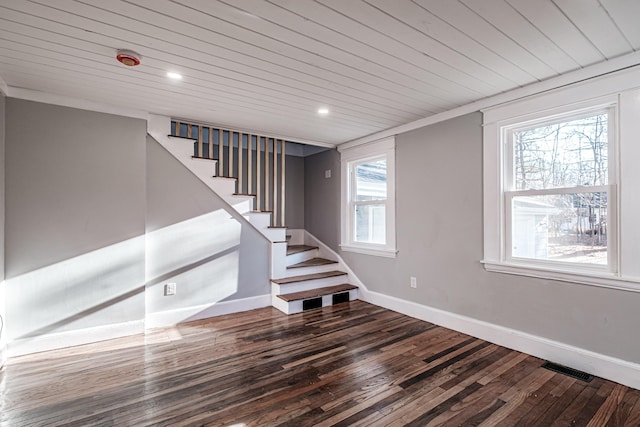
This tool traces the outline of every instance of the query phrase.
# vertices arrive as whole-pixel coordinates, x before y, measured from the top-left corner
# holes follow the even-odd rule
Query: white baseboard
[[[530,334],[468,317],[367,290],[361,286],[360,291],[360,299],[367,302],[416,318],[451,329],[512,349],[586,372],[593,375],[617,382],[636,389],[640,389],[640,364],[627,361]]]
[[[70,331],[49,334],[31,338],[26,338],[14,340],[8,343],[7,348],[7,357],[13,357],[28,354],[91,343],[115,338],[144,333],[144,323],[142,319],[138,321],[134,321]]]
[[[145,329],[171,326],[188,321],[193,321],[218,316],[240,312],[271,306],[271,294],[266,294],[258,296],[216,303],[212,305],[208,304],[177,309],[153,313],[148,313],[145,320]]]

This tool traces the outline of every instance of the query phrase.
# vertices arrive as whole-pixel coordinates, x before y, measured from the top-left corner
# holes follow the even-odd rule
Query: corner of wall
[[[6,317],[5,288],[4,254],[5,198],[5,115],[5,93],[4,89],[0,94],[0,324],[0,368],[2,368],[6,360],[6,354],[5,322]],[[0,84],[4,82],[0,76]]]

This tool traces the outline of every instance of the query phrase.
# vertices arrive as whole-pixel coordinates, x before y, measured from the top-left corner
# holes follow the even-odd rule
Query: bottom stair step
[[[278,295],[277,297],[287,302],[302,300],[343,292],[349,291],[357,288],[358,287],[353,285],[347,284],[318,288],[310,290]]]

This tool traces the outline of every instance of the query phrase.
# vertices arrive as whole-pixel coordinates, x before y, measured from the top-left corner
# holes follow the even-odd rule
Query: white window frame
[[[397,253],[396,245],[395,210],[395,136],[381,140],[347,149],[341,150],[341,250],[383,257],[395,258]],[[385,201],[370,201],[358,202],[354,200],[355,192],[355,184],[354,175],[355,167],[363,162],[380,160],[386,159],[387,187],[387,196]],[[354,228],[355,207],[368,204],[383,204],[385,208],[385,244],[368,243],[355,241],[353,232]]]
[[[635,164],[640,153],[640,144],[636,143],[640,135],[640,88],[626,86],[629,77],[618,75],[578,84],[484,110],[483,139],[484,258],[482,262],[487,271],[497,272],[627,290],[640,291],[640,246],[635,241],[640,232],[640,198],[635,187],[640,180],[640,169]],[[609,195],[608,208],[613,215],[608,244],[609,262],[608,269],[590,265],[541,262],[534,260],[510,257],[505,249],[507,233],[505,228],[507,224],[506,193],[512,189],[505,188],[505,176],[508,158],[505,130],[523,123],[539,121],[543,118],[568,117],[573,113],[580,114],[607,108],[615,108],[608,125],[611,139],[609,143],[609,182],[607,188]],[[577,187],[581,190],[592,191],[594,187]]]
[[[580,109],[570,108],[564,113],[548,116],[545,112],[529,116],[527,121],[500,126],[503,163],[502,177],[503,181],[502,199],[503,213],[503,236],[501,248],[504,253],[504,259],[510,263],[517,263],[554,269],[566,269],[579,271],[602,272],[617,272],[618,267],[617,262],[617,165],[617,103],[611,99],[611,102],[603,105],[595,105],[591,108]],[[590,193],[591,192],[606,192],[608,196],[607,208],[608,212],[607,219],[608,240],[607,251],[607,265],[588,264],[524,258],[517,257],[512,254],[513,225],[512,220],[512,201],[514,197],[559,194]],[[560,121],[566,121],[603,113],[608,114],[608,185],[567,187],[536,190],[517,190],[508,185],[513,185],[514,177],[513,163],[514,149],[512,136],[514,132],[532,127]]]

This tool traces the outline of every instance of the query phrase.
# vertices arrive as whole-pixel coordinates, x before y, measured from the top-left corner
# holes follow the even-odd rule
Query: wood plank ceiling
[[[338,144],[581,68],[635,52],[640,46],[640,0],[171,0],[0,0],[0,76],[10,88],[24,88],[232,127],[329,144]],[[134,69],[115,62],[116,49],[127,48],[142,54],[142,64]],[[182,81],[171,81],[165,76],[169,70],[183,74]],[[318,107],[329,107],[329,116],[317,115]]]

